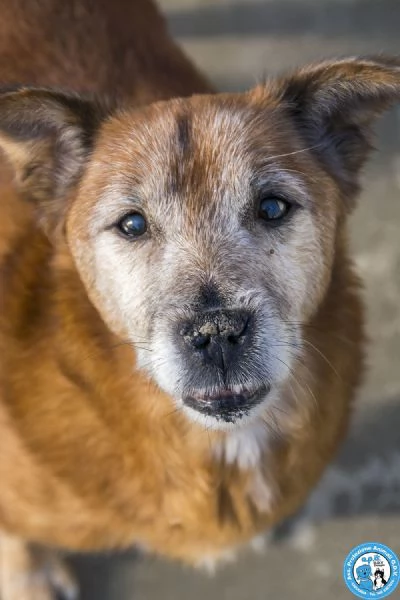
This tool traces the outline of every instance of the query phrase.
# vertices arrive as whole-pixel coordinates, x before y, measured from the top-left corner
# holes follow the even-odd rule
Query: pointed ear
[[[0,92],[0,147],[4,152],[14,169],[17,188],[25,198],[35,203],[41,225],[49,232],[59,228],[65,213],[68,193],[78,180],[94,141],[95,136],[101,122],[107,115],[107,109],[94,100],[47,89],[20,88],[12,91]]]
[[[336,61],[328,61],[307,67],[278,82],[278,92],[280,100],[284,103],[292,116],[306,144],[340,185],[344,195],[348,198],[354,197],[359,188],[358,178],[360,170],[372,147],[371,142],[372,125],[377,117],[386,109],[400,101],[400,60],[380,57],[368,59],[359,59],[353,58]]]

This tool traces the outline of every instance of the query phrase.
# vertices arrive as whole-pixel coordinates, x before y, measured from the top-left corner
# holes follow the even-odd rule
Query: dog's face
[[[280,106],[271,106],[266,98],[257,99],[258,92],[242,97],[203,97],[169,102],[112,119],[103,130],[67,222],[68,239],[78,268],[92,298],[106,322],[125,339],[132,341],[136,349],[138,363],[193,419],[212,427],[226,427],[252,416],[268,401],[278,396],[280,386],[289,376],[295,359],[302,349],[301,325],[316,310],[328,284],[333,254],[337,212],[336,189],[311,157]]]
[[[110,329],[134,345],[138,364],[194,421],[222,430],[256,417],[268,403],[279,403],[279,390],[288,379],[304,347],[303,327],[318,309],[330,283],[337,231],[357,188],[357,175],[368,150],[367,127],[374,115],[399,97],[400,74],[390,61],[352,61],[321,64],[246,94],[205,96],[170,101],[134,111],[119,111],[101,124],[90,104],[44,92],[18,92],[3,97],[2,145],[27,176],[20,177],[21,185],[38,203],[47,232],[62,220],[76,267],[90,297]],[[22,144],[16,124],[19,97],[26,126],[29,101],[34,135]],[[72,189],[76,189],[70,206],[59,201]],[[37,167],[40,148],[46,168]],[[85,144],[91,139],[90,156]],[[32,168],[33,147],[36,167]],[[39,116],[45,124],[38,128]],[[52,172],[47,163],[52,156]]]

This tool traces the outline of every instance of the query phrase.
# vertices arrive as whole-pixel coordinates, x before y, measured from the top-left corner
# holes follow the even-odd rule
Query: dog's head
[[[135,345],[137,364],[195,420],[216,428],[226,428],[256,416],[262,407],[278,395],[303,347],[302,326],[313,317],[329,288],[338,228],[353,204],[359,172],[369,149],[369,128],[375,116],[400,98],[400,70],[394,60],[348,60],[318,64],[258,87],[248,93],[207,95],[167,101],[138,109],[105,110],[93,101],[48,90],[20,89],[0,96],[0,143],[15,166],[20,189],[37,204],[39,221],[51,238],[63,230],[79,274],[91,300],[110,329]]]

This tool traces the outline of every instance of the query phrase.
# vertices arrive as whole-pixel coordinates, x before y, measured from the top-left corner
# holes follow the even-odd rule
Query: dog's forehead
[[[184,228],[190,231],[201,221],[216,225],[218,230],[239,228],[252,208],[257,195],[266,192],[297,197],[300,193],[308,198],[307,165],[293,162],[306,160],[303,150],[304,144],[297,138],[284,111],[278,105],[253,102],[246,94],[239,95],[198,97],[169,101],[133,111],[126,111],[110,120],[104,127],[81,190],[86,210],[94,209],[100,218],[123,200],[126,207],[136,206],[146,214],[151,215],[163,230]]]
[[[245,200],[251,180],[252,162],[248,146],[251,135],[248,129],[246,111],[229,109],[225,107],[208,107],[208,110],[190,111],[183,108],[174,115],[171,123],[168,162],[162,184],[164,192],[167,196],[174,196],[181,199],[187,209],[205,206],[211,206],[213,200],[220,202],[224,197],[228,203],[239,204]]]
[[[278,139],[280,134],[273,108],[261,110],[250,103],[236,97],[225,100],[211,97],[196,97],[191,99],[166,102],[135,113],[123,115],[112,135],[109,151],[112,156],[118,155],[118,171],[116,175],[120,181],[135,182],[136,186],[160,195],[186,197],[189,193],[211,197],[218,190],[241,195],[249,184],[260,159],[281,150]]]

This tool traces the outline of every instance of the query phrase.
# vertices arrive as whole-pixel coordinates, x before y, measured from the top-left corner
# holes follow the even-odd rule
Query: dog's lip
[[[265,384],[258,387],[246,388],[221,388],[212,392],[205,390],[201,390],[190,393],[182,398],[184,405],[192,409],[205,415],[212,416],[228,421],[233,421],[248,414],[252,408],[261,402],[269,390],[269,386]]]
[[[244,398],[249,400],[261,390],[261,389],[266,390],[266,386],[265,385],[255,388],[245,388],[247,387],[239,388],[238,387],[232,388],[221,388],[217,390],[212,391],[204,390],[200,390],[192,392],[189,396],[198,401],[212,402],[237,396],[240,396]]]

